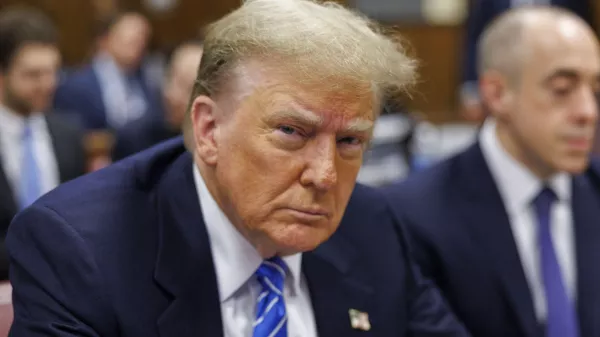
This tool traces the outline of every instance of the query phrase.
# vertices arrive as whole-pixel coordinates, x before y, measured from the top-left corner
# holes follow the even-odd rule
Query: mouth
[[[300,220],[311,222],[315,221],[319,221],[330,217],[330,213],[322,208],[285,208],[290,214]]]
[[[584,151],[589,149],[591,146],[591,141],[589,138],[585,137],[580,137],[578,138],[568,138],[567,141],[569,148],[576,150]]]

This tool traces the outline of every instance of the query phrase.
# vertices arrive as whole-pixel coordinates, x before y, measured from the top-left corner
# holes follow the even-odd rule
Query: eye
[[[281,125],[277,127],[278,130],[288,135],[292,135],[298,132],[297,131],[295,128],[294,128],[290,126],[285,125]]]
[[[351,145],[360,145],[364,142],[362,140],[356,137],[345,137],[338,140],[339,144],[340,143]]]
[[[559,97],[563,97],[569,95],[571,91],[571,88],[569,87],[567,88],[554,88],[553,91],[554,95]]]

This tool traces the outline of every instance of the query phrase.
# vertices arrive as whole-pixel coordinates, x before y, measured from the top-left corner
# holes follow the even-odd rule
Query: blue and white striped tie
[[[256,313],[256,319],[253,324],[254,330],[253,337],[287,337],[287,316],[283,293],[285,276],[287,268],[284,262],[279,257],[275,257],[263,262],[256,272],[256,276],[262,287],[261,292],[257,300]]]

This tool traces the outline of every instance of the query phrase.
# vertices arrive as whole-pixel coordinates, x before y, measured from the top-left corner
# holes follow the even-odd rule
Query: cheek
[[[337,168],[338,182],[336,186],[336,193],[335,197],[336,207],[336,211],[337,215],[341,218],[348,202],[356,183],[356,179],[361,166],[361,160],[358,160],[350,162],[339,163]]]
[[[241,216],[245,218],[260,218],[268,216],[275,201],[295,184],[299,175],[299,158],[295,157],[288,153],[275,149],[266,135],[261,135],[253,132],[224,130],[224,134],[230,135],[219,144],[218,170],[219,178]],[[239,130],[244,128],[235,128]]]

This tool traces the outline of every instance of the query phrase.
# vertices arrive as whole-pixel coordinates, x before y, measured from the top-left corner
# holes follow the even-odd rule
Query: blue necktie
[[[30,205],[41,196],[41,184],[39,178],[39,171],[35,156],[34,140],[30,124],[26,124],[23,131],[22,146],[22,158],[19,200],[19,205],[20,209],[23,209]]]
[[[287,317],[285,304],[283,294],[285,275],[287,269],[285,264],[278,256],[264,261],[255,273],[258,280],[262,287],[261,292],[257,300],[256,313],[256,319],[253,324],[254,330],[253,337],[287,337]]]
[[[540,254],[541,269],[547,305],[546,337],[579,337],[576,314],[573,303],[569,298],[553,244],[550,226],[550,212],[552,203],[556,200],[556,196],[552,190],[545,187],[534,200],[534,206],[536,210],[539,227],[538,228],[538,242]]]

